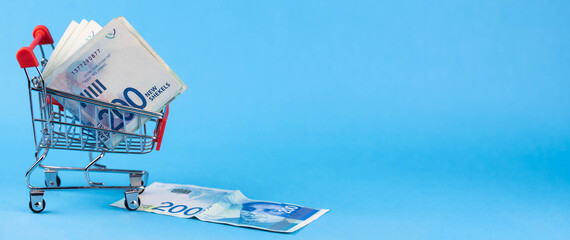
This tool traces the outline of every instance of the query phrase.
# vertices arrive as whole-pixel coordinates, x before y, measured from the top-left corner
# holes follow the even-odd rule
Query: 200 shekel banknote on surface
[[[255,228],[269,231],[290,233],[302,228],[328,211],[327,209],[314,209],[293,204],[254,200],[246,198],[238,189],[234,191],[200,187],[191,185],[169,184],[155,182],[146,188],[144,193],[140,195],[141,205],[137,210],[185,218],[195,217],[200,220],[237,226]],[[124,198],[112,204],[112,206],[124,208]]]

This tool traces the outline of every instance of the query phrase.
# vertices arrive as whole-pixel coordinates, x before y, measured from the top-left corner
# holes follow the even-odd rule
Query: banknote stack
[[[79,23],[72,21],[63,35],[42,72],[46,87],[57,90],[113,104],[131,107],[152,112],[159,112],[178,95],[185,91],[187,87],[180,79],[127,21],[123,16],[110,21],[104,28],[94,21],[83,20]],[[97,109],[92,105],[72,103],[60,101],[66,109],[76,116],[83,116],[80,120],[83,125],[95,126],[99,128],[130,132],[134,132],[148,120],[148,118],[139,119],[131,115],[126,117],[105,109]],[[114,147],[123,140],[120,136],[109,135],[99,130],[98,139],[108,147]]]
[[[141,206],[136,210],[186,218],[195,217],[203,221],[253,228],[276,232],[291,233],[305,226],[321,216],[329,210],[325,209],[315,209],[292,204],[247,199],[239,190],[234,191],[201,187],[191,185],[169,184],[155,182],[146,188],[140,196]],[[125,199],[123,199],[111,204],[113,206],[123,208]]]

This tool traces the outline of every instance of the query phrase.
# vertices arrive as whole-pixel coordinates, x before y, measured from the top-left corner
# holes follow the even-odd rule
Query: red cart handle
[[[164,116],[163,118],[158,120],[157,125],[158,125],[156,130],[158,134],[157,133],[157,137],[155,140],[156,144],[157,142],[156,150],[159,151],[161,146],[161,144],[163,137],[164,132],[166,123],[168,118],[169,111],[169,107],[168,104],[164,112]]]
[[[23,47],[18,51],[16,55],[18,61],[21,68],[35,67],[39,66],[39,64],[33,50],[37,45],[52,44],[54,43],[53,39],[47,27],[43,25],[38,25],[33,31],[33,35],[34,39],[31,44],[27,47]]]

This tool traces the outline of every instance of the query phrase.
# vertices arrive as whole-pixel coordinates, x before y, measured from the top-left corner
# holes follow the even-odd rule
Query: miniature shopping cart
[[[39,45],[42,57],[41,63],[42,71],[47,62],[42,45],[50,45],[53,51],[53,39],[46,26],[40,25],[34,29],[33,34],[34,39],[30,46],[21,48],[17,53],[17,57],[20,67],[24,69],[28,82],[32,124],[36,149],[35,154],[35,161],[26,173],[25,178],[30,191],[30,197],[29,208],[37,214],[45,209],[44,193],[48,190],[79,189],[121,189],[125,191],[125,207],[130,210],[136,210],[140,205],[139,193],[143,192],[149,175],[146,171],[138,170],[112,169],[97,163],[107,153],[142,154],[151,152],[155,146],[159,151],[168,114],[168,106],[160,113],[144,111],[140,109],[98,101],[90,98],[59,91],[45,87],[42,72],[38,69],[39,64],[33,50]],[[136,132],[127,132],[126,127],[118,130],[112,129],[101,124],[86,124],[81,120],[87,117],[81,112],[73,114],[63,106],[80,106],[99,111],[104,110],[108,113],[114,112],[116,116],[122,116],[123,123],[126,117],[137,119],[140,126]],[[50,149],[56,149],[85,151],[89,153],[89,163],[84,167],[50,166],[41,164],[46,158]],[[123,174],[128,174],[130,183],[120,186],[111,186],[92,181],[90,177],[90,172],[101,172]],[[80,171],[84,173],[85,184],[78,186],[62,186],[58,171]],[[45,187],[31,186],[30,177],[37,167],[43,168],[45,175]],[[123,139],[119,144],[106,144],[98,136],[108,136]],[[111,114],[107,114],[111,123]]]

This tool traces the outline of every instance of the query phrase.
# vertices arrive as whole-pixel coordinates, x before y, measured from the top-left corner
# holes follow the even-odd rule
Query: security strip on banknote
[[[291,233],[305,226],[330,210],[326,209],[315,209],[292,204],[253,200],[246,197],[238,190],[228,190],[200,187],[191,185],[169,184],[155,182],[146,188],[144,193],[140,195],[141,205],[137,210],[184,218],[190,218],[195,217],[203,221],[226,224],[243,227],[247,227],[276,232]],[[124,198],[110,205],[117,207],[124,208]]]

